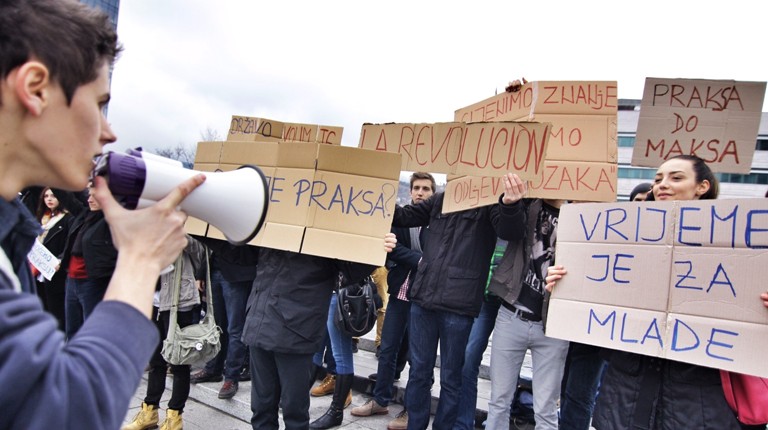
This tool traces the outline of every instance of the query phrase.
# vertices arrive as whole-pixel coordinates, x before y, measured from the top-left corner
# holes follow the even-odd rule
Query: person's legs
[[[393,296],[389,299],[386,312],[387,316],[383,327],[380,354],[378,362],[376,383],[373,392],[374,400],[381,406],[388,406],[393,397],[393,385],[397,368],[397,358],[402,343],[402,339],[405,334],[409,319],[410,309],[410,302],[400,300]]]
[[[425,430],[429,424],[430,414],[432,376],[436,359],[439,336],[437,313],[423,308],[417,304],[412,303],[409,324],[409,344],[411,363],[409,374],[408,387],[406,395],[406,406],[409,416],[408,429]]]
[[[80,300],[83,312],[83,320],[87,319],[97,305],[102,301],[110,280],[110,278],[101,278],[99,279],[88,279],[81,283],[78,292],[79,300]]]
[[[467,343],[474,319],[472,317],[451,312],[444,311],[439,313],[439,322],[440,356],[441,360],[440,371],[440,395],[437,410],[433,422],[433,429],[453,429],[457,418],[462,379],[462,371]]]
[[[566,360],[565,371],[563,379],[560,407],[560,430],[589,430],[597,392],[601,377],[606,364],[600,354],[600,348],[592,345],[588,345],[575,342],[571,342]]]
[[[161,355],[162,345],[162,341],[160,341],[151,358],[149,364],[149,368],[147,384],[147,393],[143,402],[158,408],[165,388],[167,369],[167,364]],[[160,339],[165,339],[167,331],[165,324],[162,318],[158,318],[158,308],[153,307],[152,321],[153,319],[160,335]]]
[[[454,429],[469,430],[474,428],[477,397],[477,381],[479,374],[479,369],[491,334],[493,330],[500,305],[500,299],[493,297],[483,301],[480,313],[473,323],[465,353],[464,364],[462,371],[462,382],[458,408],[458,415]]]
[[[168,404],[168,408],[181,412],[183,411],[190,392],[190,373],[191,367],[188,365],[178,366],[172,364],[171,369],[173,376],[173,381],[172,394]],[[194,315],[193,311],[177,312],[177,322],[180,328],[193,324]],[[163,312],[166,316],[169,317],[169,313]],[[169,321],[165,321],[166,327]]]
[[[488,408],[488,418],[486,424],[486,429],[509,429],[510,410],[523,361],[528,348],[531,328],[530,323],[519,320],[510,310],[500,307],[494,328],[490,365],[491,395]]]
[[[241,338],[245,320],[247,300],[251,290],[252,282],[250,281],[231,283],[226,281],[222,276],[220,271],[216,271],[212,274],[220,279],[218,281],[221,285],[226,309],[228,332],[228,349],[224,373],[225,379],[229,380],[238,381],[240,372],[246,355],[246,346],[242,343]]]
[[[352,338],[340,332],[334,322],[335,311],[337,304],[337,294],[332,294],[327,321],[327,329],[330,340],[333,357],[335,362],[336,372],[337,375],[350,374],[354,374],[353,356],[352,349]]]
[[[278,413],[281,394],[282,389],[278,372],[278,364],[274,353],[256,347],[250,346],[251,372],[252,376],[251,385],[251,408],[252,412],[251,423],[253,430],[277,430],[279,426],[279,418]],[[308,424],[308,411],[306,420]]]
[[[284,424],[286,430],[304,430],[308,428],[310,402],[309,389],[311,382],[312,354],[288,354],[274,353],[277,374],[279,378],[279,384],[282,388],[280,398],[280,406],[282,410]]]
[[[72,278],[67,278],[65,286],[66,291],[65,296],[65,300],[66,304],[65,309],[65,318],[66,316],[65,330],[66,338],[71,339],[83,324],[83,312],[81,304],[78,298],[78,286],[81,280]]]
[[[531,339],[532,375],[534,412],[537,429],[548,429],[557,430],[559,426],[557,410],[562,379],[569,342],[545,336],[542,322],[531,323]],[[494,336],[494,344],[496,340]]]

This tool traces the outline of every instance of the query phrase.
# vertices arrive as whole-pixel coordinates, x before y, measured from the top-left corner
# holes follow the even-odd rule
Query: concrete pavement
[[[241,382],[236,396],[232,399],[222,400],[217,397],[221,382],[217,383],[192,384],[188,401],[183,416],[185,429],[192,430],[250,430],[250,382]],[[375,356],[374,330],[359,339],[359,352],[354,354],[355,376],[352,405],[346,409],[343,424],[338,429],[386,429],[388,424],[402,409],[402,401],[407,380],[408,368],[402,373],[401,380],[396,382],[395,403],[389,406],[389,414],[370,417],[353,417],[348,411],[353,407],[362,405],[369,399],[374,385],[366,376],[376,372],[378,362]],[[490,352],[490,345],[483,356],[478,383],[477,418],[481,423],[486,414],[488,401],[490,396],[490,382],[488,378],[488,371]],[[129,423],[140,408],[146,389],[146,379],[143,379],[132,400],[124,422]],[[323,397],[311,397],[310,420],[318,418],[325,412],[330,404],[332,395]],[[432,390],[431,410],[434,414],[439,396],[439,358],[435,371],[435,384]],[[161,402],[161,422],[164,417],[164,412],[171,394],[170,389],[172,381],[169,376],[166,386],[166,391]],[[527,357],[520,375],[530,378],[530,357]],[[526,429],[526,427],[510,427],[514,429]]]

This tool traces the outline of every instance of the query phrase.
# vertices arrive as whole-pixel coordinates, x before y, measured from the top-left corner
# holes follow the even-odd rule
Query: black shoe
[[[195,373],[190,376],[190,383],[195,384],[199,383],[214,382],[218,382],[222,381],[223,377],[221,374],[211,374],[207,372],[203,369]]]
[[[373,373],[368,376],[369,381],[370,380],[375,381],[377,380],[377,373]]]
[[[394,381],[400,381],[401,377],[401,371],[400,373],[399,371],[395,373],[394,377]]]
[[[241,382],[246,381],[250,381],[251,379],[250,368],[249,366],[245,366],[241,371],[240,376],[239,374],[238,380]]]
[[[309,429],[313,429],[322,430],[340,426],[343,421],[343,409],[339,409],[332,405],[331,405],[329,409],[319,418],[311,423],[310,424]]]
[[[230,399],[235,396],[238,390],[238,382],[233,380],[225,380],[218,394],[218,399]]]

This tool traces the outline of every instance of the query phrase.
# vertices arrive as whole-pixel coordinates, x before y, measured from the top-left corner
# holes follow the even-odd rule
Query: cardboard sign
[[[403,123],[379,124],[364,124],[361,133],[359,148],[403,154],[401,170],[408,171],[424,171],[456,175],[497,176],[512,171],[524,178],[532,178],[539,174],[546,151],[550,130],[549,124],[518,122],[477,123],[468,124],[454,122],[450,123],[420,124]]]
[[[528,182],[527,198],[563,199],[575,201],[608,202],[615,201],[617,193],[617,165],[613,163],[602,163],[555,161],[546,160],[539,176]],[[463,177],[449,177],[445,189],[445,197],[443,205],[443,213],[449,213],[497,203],[505,189],[501,176],[493,177],[461,176]]]
[[[526,84],[517,92],[505,92],[466,107],[456,110],[454,116],[454,121],[461,122],[467,122],[508,121],[526,117],[533,121],[533,115],[542,114],[614,115],[618,112],[617,81],[534,81]]]
[[[400,172],[400,155],[316,143],[294,142],[260,142],[226,141],[217,143],[204,142],[200,166],[194,165],[210,171],[230,171],[246,163],[258,166],[267,177],[269,204],[264,226],[249,244],[266,247],[377,265],[383,265],[387,256],[383,248],[383,237],[390,230]],[[190,217],[185,226],[187,233],[225,240],[225,236],[213,226]],[[212,167],[211,158],[218,151],[218,164]]]
[[[383,251],[383,238],[390,230],[397,197],[401,162],[399,155],[339,146],[320,146],[317,158],[317,166],[313,182],[304,184],[297,196],[299,202],[306,200],[309,207],[309,214],[301,252],[306,254],[335,257],[350,261],[364,261],[383,266],[386,255]]]
[[[569,271],[557,285],[551,299],[546,330],[548,336],[753,375],[768,377],[768,363],[764,358],[768,350],[768,310],[758,296],[765,291],[764,268],[768,263],[768,201],[760,198],[698,201],[578,204],[563,205],[560,212],[556,261]]]
[[[58,259],[42,244],[39,241],[35,240],[32,248],[27,256],[28,260],[43,276],[46,280],[51,280],[57,270],[57,266],[60,264],[60,260]]]
[[[283,122],[262,118],[232,115],[227,141],[252,141],[265,142],[294,141],[335,145],[340,145],[343,131],[343,127],[315,125]]]
[[[670,158],[681,154],[696,155],[705,160],[713,171],[748,174],[751,169],[760,122],[766,82],[743,82],[723,80],[670,79],[646,78],[631,165],[657,167]]]

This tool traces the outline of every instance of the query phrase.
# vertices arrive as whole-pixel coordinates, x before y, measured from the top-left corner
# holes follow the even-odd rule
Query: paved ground
[[[222,383],[192,384],[188,402],[183,415],[185,430],[250,430],[250,382],[241,382],[238,394],[233,399],[225,400],[218,399],[217,394]],[[348,409],[365,404],[373,387],[371,381],[367,379],[368,375],[376,372],[377,363],[373,341],[375,333],[371,332],[359,340],[360,351],[354,355],[355,375],[352,406],[346,410],[343,424],[338,429],[386,429],[388,424],[402,409],[401,403],[407,381],[408,368],[403,372],[401,380],[395,383],[397,390],[395,397],[397,403],[390,406],[388,415],[361,418],[351,416]],[[485,353],[481,367],[478,383],[478,416],[482,418],[487,410],[487,406],[490,393],[490,383],[487,378],[490,352],[490,346]],[[146,391],[146,380],[143,379],[133,398],[124,422],[130,422],[139,409]],[[321,416],[327,409],[331,401],[331,396],[311,398],[310,416],[312,420]],[[161,403],[161,421],[164,417],[164,410],[170,397],[171,378],[168,378],[166,392]],[[432,410],[434,414],[439,394],[439,383],[432,390]],[[524,364],[522,374],[530,378],[530,356]],[[509,429],[532,430],[532,427],[518,426],[512,424]],[[439,381],[439,363],[435,370],[435,378]]]

